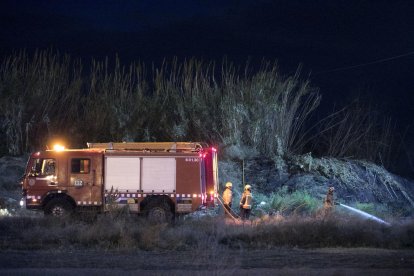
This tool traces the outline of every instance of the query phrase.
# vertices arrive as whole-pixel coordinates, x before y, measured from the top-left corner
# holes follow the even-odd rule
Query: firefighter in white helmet
[[[232,198],[232,184],[231,182],[227,182],[225,185],[225,189],[223,193],[223,198],[224,208],[226,209],[225,212],[227,215],[231,214]]]
[[[252,200],[251,187],[249,184],[246,184],[244,188],[244,191],[241,198],[240,205],[240,215],[242,219],[242,220],[249,219],[250,213],[251,213],[253,198]]]

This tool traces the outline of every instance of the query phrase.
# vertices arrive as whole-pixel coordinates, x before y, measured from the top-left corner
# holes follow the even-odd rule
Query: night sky
[[[323,98],[321,110],[331,110],[335,104],[343,104],[360,95],[380,106],[382,112],[395,120],[401,133],[413,133],[414,109],[414,1],[351,1],[322,0],[306,1],[288,0],[284,1],[200,0],[173,1],[169,0],[101,1],[15,1],[0,1],[0,58],[9,55],[15,50],[25,49],[30,53],[37,49],[56,49],[75,58],[80,57],[85,64],[92,58],[114,57],[117,53],[123,63],[128,64],[132,61],[157,62],[176,56],[180,58],[196,57],[208,61],[212,60],[221,61],[223,57],[242,65],[248,60],[259,63],[263,58],[272,61],[277,60],[282,74],[289,75],[301,64],[304,78],[309,76],[313,85],[320,88]],[[409,138],[406,146],[414,151],[414,145]]]

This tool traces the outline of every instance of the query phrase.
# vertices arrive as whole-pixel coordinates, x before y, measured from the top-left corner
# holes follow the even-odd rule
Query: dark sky
[[[98,1],[55,0],[49,1],[6,1],[0,0],[0,55],[6,55],[17,49],[44,49],[52,47],[75,57],[90,58],[114,57],[117,53],[126,64],[133,60],[156,61],[173,56],[221,60],[225,56],[236,62],[245,63],[248,57],[259,61],[263,58],[279,61],[281,72],[289,75],[301,63],[304,67],[304,73],[312,72],[311,78],[315,84],[320,86],[324,94],[349,94],[349,90],[365,88],[387,94],[383,86],[406,93],[414,89],[414,1],[346,1],[324,0],[302,1],[288,0],[284,1],[200,0],[172,1],[168,0]],[[333,69],[362,64],[412,52],[411,55],[386,62],[333,72],[317,73]],[[325,87],[333,78],[337,84]]]
[[[29,52],[39,49],[54,48],[73,57],[82,57],[85,64],[91,58],[114,57],[117,53],[125,64],[135,60],[150,62],[178,56],[179,58],[192,57],[221,61],[224,56],[237,63],[244,64],[248,58],[258,62],[262,59],[277,60],[282,74],[292,74],[299,64],[303,64],[303,75],[309,74],[313,85],[319,87],[323,97],[322,107],[329,110],[335,102],[341,103],[359,94],[380,104],[383,112],[392,116],[397,120],[401,129],[412,128],[414,115],[414,1],[315,0],[311,1],[287,0],[283,1],[257,0],[252,1],[236,0],[180,0],[89,1],[85,0],[21,1],[14,0],[8,1],[0,0],[0,57],[11,54],[13,50],[25,49]]]

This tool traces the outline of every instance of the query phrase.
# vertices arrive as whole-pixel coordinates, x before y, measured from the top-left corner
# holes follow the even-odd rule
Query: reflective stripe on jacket
[[[231,189],[227,188],[226,188],[223,193],[223,198],[224,204],[228,204],[227,205],[231,204],[232,200],[232,193]]]
[[[240,202],[240,206],[244,209],[251,209],[252,207],[252,196],[250,192],[251,191],[245,191],[243,194]]]

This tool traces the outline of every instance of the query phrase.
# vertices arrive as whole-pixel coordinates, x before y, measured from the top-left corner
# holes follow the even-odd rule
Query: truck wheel
[[[59,217],[59,218],[68,216],[72,213],[74,208],[73,207],[67,200],[55,198],[50,201],[46,206],[44,210],[44,214],[47,216]]]
[[[170,207],[167,203],[163,202],[151,202],[147,207],[147,218],[150,223],[154,223],[154,224],[167,222],[168,223],[172,221],[173,215]]]

